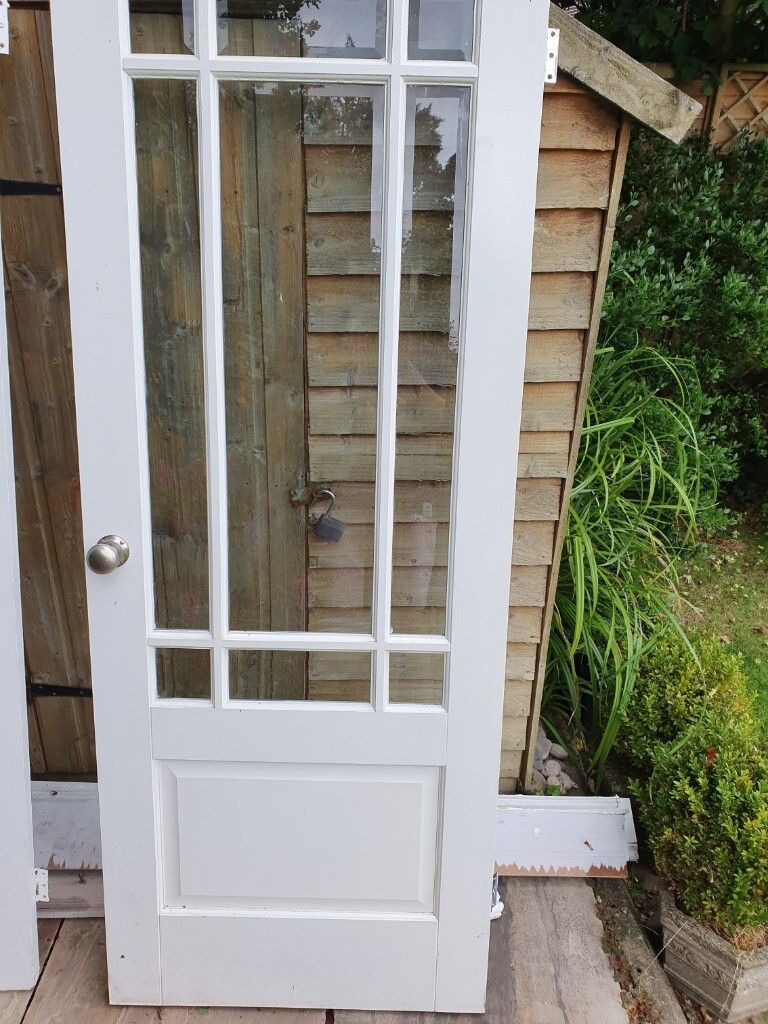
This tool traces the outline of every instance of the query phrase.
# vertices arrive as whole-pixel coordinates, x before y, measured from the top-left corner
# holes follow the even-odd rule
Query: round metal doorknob
[[[89,549],[86,556],[87,565],[95,574],[108,574],[123,565],[128,559],[130,552],[129,546],[123,538],[116,535],[106,535],[100,539],[98,543]]]

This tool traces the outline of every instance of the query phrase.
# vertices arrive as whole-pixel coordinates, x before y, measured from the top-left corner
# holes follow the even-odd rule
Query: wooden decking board
[[[104,922],[100,920],[75,920],[63,921],[52,952],[26,1013],[16,1018],[0,1015],[0,1024],[93,1024],[198,1024],[202,1020],[209,1024],[325,1024],[325,1010],[244,1009],[213,1008],[201,1014],[197,1007],[181,1008],[167,1008],[110,1006],[108,1001]]]
[[[36,989],[21,991],[0,992],[0,1024],[21,1024],[36,991]],[[58,920],[45,920],[38,923],[38,939],[40,964],[42,973],[52,949],[62,922]]]

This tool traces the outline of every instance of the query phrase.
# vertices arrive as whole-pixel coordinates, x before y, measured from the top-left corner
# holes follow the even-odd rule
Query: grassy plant
[[[573,493],[556,599],[545,687],[545,715],[563,714],[591,752],[590,770],[599,774],[616,739],[624,711],[631,696],[640,659],[665,629],[680,630],[674,613],[679,602],[676,564],[682,550],[693,545],[703,472],[695,425],[701,400],[690,365],[647,348],[637,348],[618,354],[610,347],[597,351]],[[647,384],[654,375],[666,381],[665,394]]]

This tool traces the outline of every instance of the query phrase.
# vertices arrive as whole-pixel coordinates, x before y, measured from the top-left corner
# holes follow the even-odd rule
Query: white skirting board
[[[496,848],[497,873],[504,875],[575,876],[626,876],[627,862],[637,859],[637,841],[629,800],[617,797],[566,797],[521,795],[498,797]],[[39,904],[40,916],[90,916],[103,913],[100,882],[101,850],[97,783],[74,782],[32,782],[35,866],[50,870],[52,904]]]
[[[617,797],[570,797],[521,795],[499,797],[497,814],[496,853],[497,872],[502,875],[609,877],[626,877],[627,863],[638,859],[637,839],[629,799]]]

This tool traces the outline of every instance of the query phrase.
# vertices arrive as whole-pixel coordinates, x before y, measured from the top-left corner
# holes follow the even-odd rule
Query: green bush
[[[695,136],[678,147],[648,132],[640,132],[632,142],[603,315],[602,342],[625,352],[641,343],[667,354],[692,360],[705,400],[696,426],[700,445],[720,484],[732,483],[736,497],[762,501],[768,487],[768,141],[741,137],[732,151],[711,153],[705,141]],[[657,375],[650,382],[653,387],[661,383]]]
[[[768,754],[763,736],[755,720],[739,660],[712,637],[694,640],[695,655],[682,639],[667,636],[644,657],[637,674],[634,692],[625,712],[627,731],[622,743],[638,774],[632,785],[639,820],[644,830],[658,870],[671,882],[686,912],[730,936],[742,930],[762,932],[768,924]]]
[[[568,520],[563,557],[558,583],[545,684],[545,715],[563,715],[591,751],[590,767],[598,776],[617,735],[623,710],[632,693],[638,661],[663,627],[676,629],[677,580],[675,565],[681,551],[691,546],[696,527],[702,471],[694,425],[701,399],[695,384],[695,373],[687,362],[669,359],[647,347],[620,354],[609,348],[597,351]],[[655,376],[664,381],[665,395],[647,382]]]
[[[739,657],[728,652],[721,641],[713,636],[696,637],[693,647],[695,658],[690,645],[677,633],[667,632],[640,661],[634,688],[624,713],[619,745],[622,753],[634,767],[646,773],[653,769],[656,745],[676,742],[680,737],[708,716],[714,716],[717,721],[742,721],[750,718],[753,706],[747,680]]]

